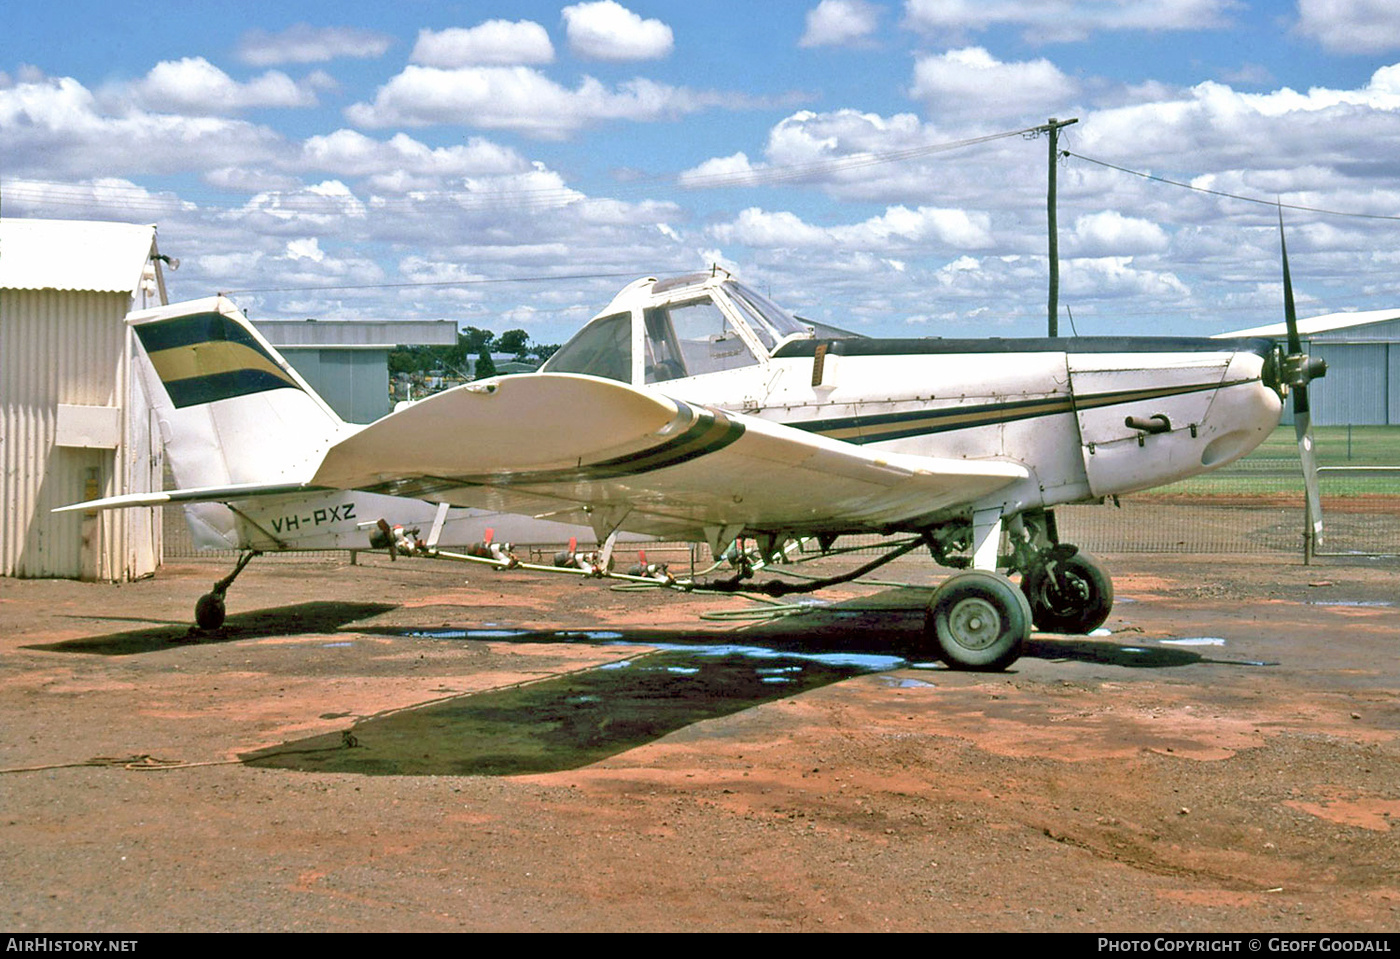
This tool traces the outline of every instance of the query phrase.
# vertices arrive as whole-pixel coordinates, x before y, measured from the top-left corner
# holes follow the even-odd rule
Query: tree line
[[[515,361],[541,364],[560,348],[558,344],[532,344],[528,332],[521,329],[507,330],[498,336],[492,331],[469,326],[458,331],[457,344],[449,346],[400,346],[389,354],[389,374],[424,372],[440,369],[466,376],[472,368],[471,358],[476,357],[475,369],[477,378],[483,378],[497,373],[492,354],[510,354]]]

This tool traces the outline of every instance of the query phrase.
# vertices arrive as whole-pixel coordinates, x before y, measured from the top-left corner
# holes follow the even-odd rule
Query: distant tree
[[[541,364],[547,360],[556,352],[560,349],[560,344],[554,344],[544,345],[542,344],[536,344],[530,348],[529,354]]]
[[[483,350],[478,357],[475,366],[475,379],[482,379],[496,375],[497,371],[489,350]]]
[[[469,326],[458,332],[458,346],[464,348],[468,354],[478,354],[484,351],[490,351],[495,341],[495,334],[489,330]]]
[[[504,332],[496,339],[496,351],[513,354],[519,361],[528,358],[528,347],[529,335],[522,329],[512,329]]]

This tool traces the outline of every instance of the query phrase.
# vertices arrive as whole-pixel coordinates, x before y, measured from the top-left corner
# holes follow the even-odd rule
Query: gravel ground
[[[1400,592],[1394,566],[1301,566],[1292,558],[1108,556],[1119,600],[1103,637],[1036,636],[1011,672],[958,674],[929,663],[919,644],[926,590],[855,584],[830,591],[804,615],[745,626],[700,615],[749,606],[740,598],[612,590],[602,583],[421,560],[258,560],[233,586],[226,629],[197,637],[186,628],[195,598],[226,570],[215,562],[181,561],[148,580],[123,586],[0,579],[0,925],[19,931],[304,930],[732,930],[1393,931],[1400,927],[1400,692]],[[927,586],[939,576],[929,564],[905,558],[880,575]]]

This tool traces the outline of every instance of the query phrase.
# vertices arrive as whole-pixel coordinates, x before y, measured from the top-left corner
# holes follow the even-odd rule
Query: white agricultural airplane
[[[1287,351],[1269,339],[1079,337],[1048,339],[871,339],[801,321],[722,271],[666,279],[642,278],[629,285],[536,373],[492,378],[436,394],[362,428],[342,422],[225,298],[138,312],[131,317],[179,490],[76,504],[79,509],[189,502],[206,539],[251,550],[365,547],[367,519],[441,525],[451,506],[484,509],[591,527],[600,544],[620,531],[707,543],[717,557],[743,535],[770,557],[795,537],[815,537],[826,549],[840,535],[910,533],[940,565],[963,568],[940,584],[929,602],[925,632],[931,651],[955,668],[997,670],[1015,661],[1033,623],[1045,631],[1086,634],[1107,619],[1114,596],[1109,576],[1095,559],[1058,539],[1053,509],[1170,483],[1230,463],[1250,451],[1277,427],[1285,395],[1325,372],[1291,337]],[[201,626],[219,625],[229,576],[202,600]],[[1019,589],[999,568],[1021,574]]]

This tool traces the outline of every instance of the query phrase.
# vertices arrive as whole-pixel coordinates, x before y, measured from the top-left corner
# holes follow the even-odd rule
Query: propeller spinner
[[[1299,332],[1285,238],[1281,205],[1278,209],[1286,326],[1288,339],[1287,352],[1283,362],[1283,379],[1290,387],[1293,403],[1295,431],[1303,473],[1310,540],[1309,552],[1321,543],[1323,526],[1320,502],[1320,492],[1308,394],[1308,382],[1326,375],[1326,364],[1324,360],[1312,358],[1303,352]]]

